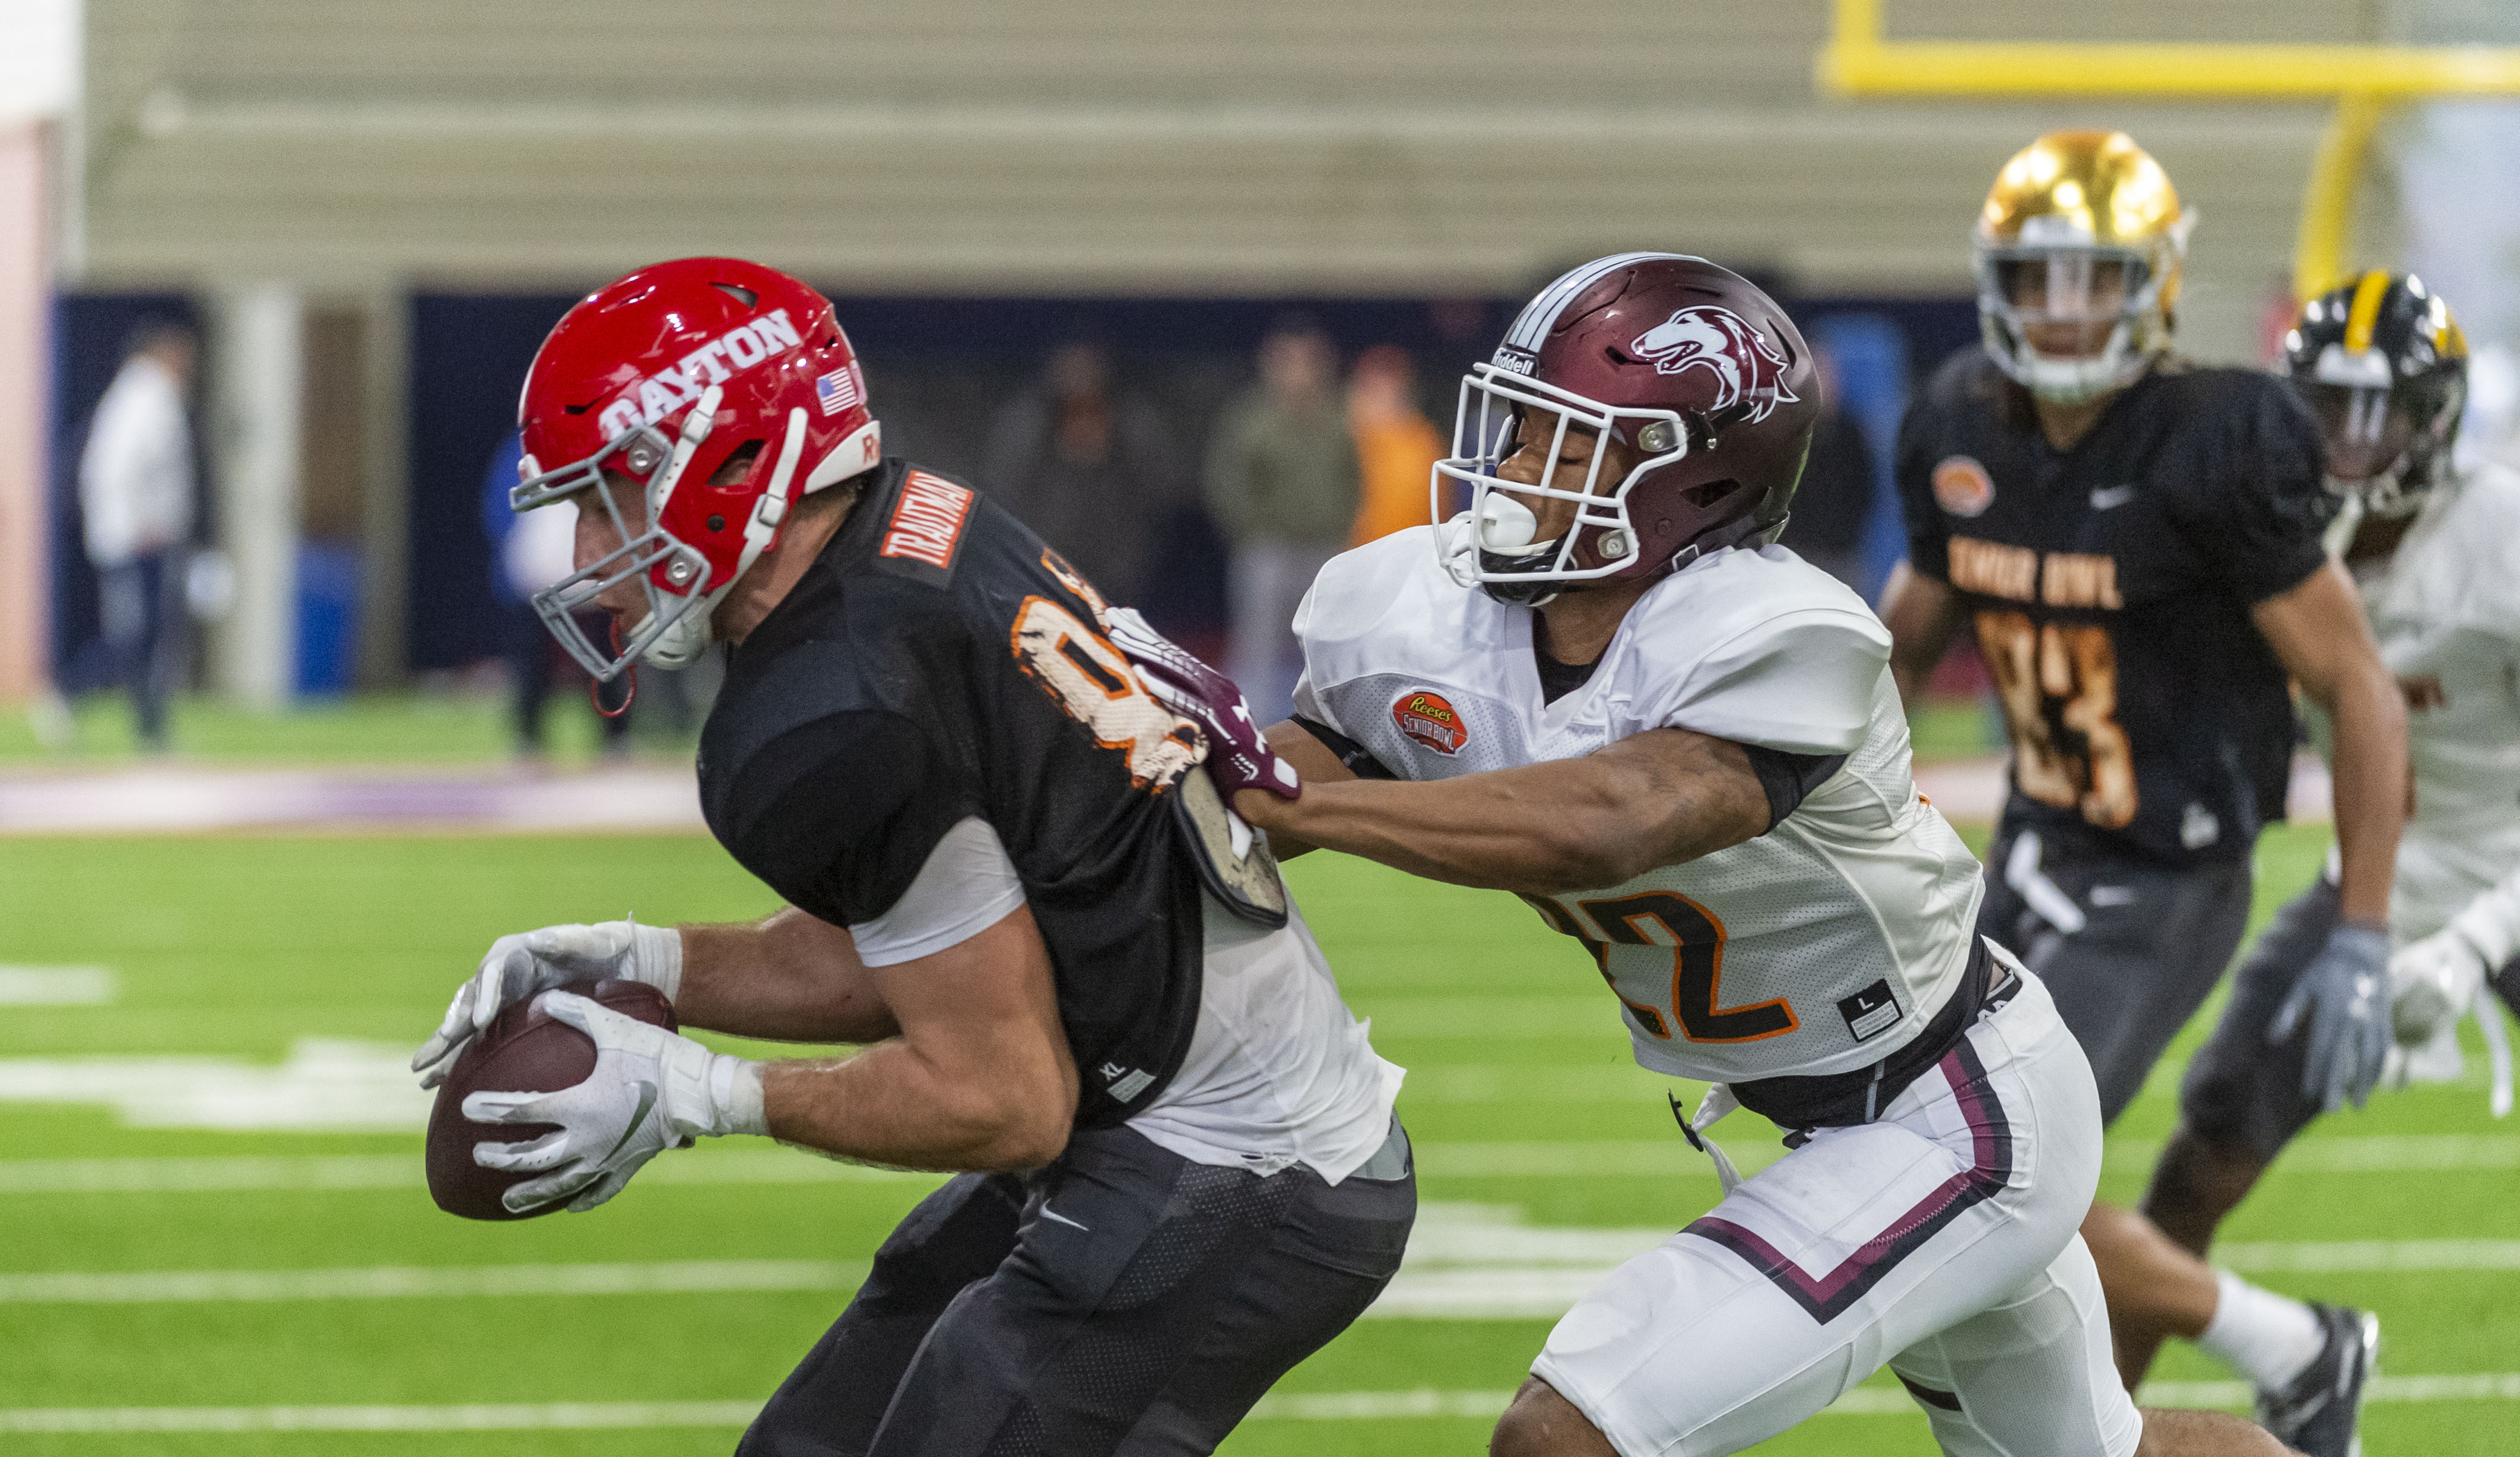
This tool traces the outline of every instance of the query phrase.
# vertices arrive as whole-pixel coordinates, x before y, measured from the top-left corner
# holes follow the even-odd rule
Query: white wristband
[[[656,988],[671,1002],[677,997],[682,977],[683,940],[678,928],[649,926],[631,922],[632,943],[628,969],[629,978]]]
[[[718,1055],[711,1070],[710,1085],[721,1133],[768,1136],[764,1091],[764,1064],[729,1055]]]

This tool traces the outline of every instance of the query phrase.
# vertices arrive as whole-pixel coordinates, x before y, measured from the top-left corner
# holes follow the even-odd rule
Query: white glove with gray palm
[[[558,1124],[559,1130],[525,1143],[476,1142],[473,1161],[486,1168],[542,1173],[508,1189],[501,1198],[511,1212],[523,1212],[565,1198],[569,1211],[589,1210],[615,1196],[645,1162],[668,1147],[688,1147],[698,1136],[767,1133],[761,1064],[712,1051],[691,1039],[565,992],[551,992],[541,1006],[551,1017],[586,1032],[598,1048],[595,1070],[585,1081],[554,1093],[478,1091],[464,1099],[463,1114],[478,1123]]]
[[[2391,1060],[2389,1084],[2456,1081],[2465,1067],[2457,1039],[2457,1024],[2464,1016],[2475,1015],[2487,1048],[2491,1073],[2490,1108],[2496,1118],[2508,1115],[2513,1105],[2512,1058],[2497,999],[2485,993],[2490,960],[2457,919],[2444,930],[2400,949],[2388,964],[2396,1045]]]
[[[439,1028],[417,1050],[411,1065],[423,1088],[432,1088],[442,1081],[466,1043],[489,1024],[506,1006],[550,988],[583,979],[628,979],[654,986],[670,1001],[678,994],[682,972],[682,941],[678,930],[641,925],[625,920],[592,925],[561,925],[503,936],[495,940],[473,977],[460,986]]]

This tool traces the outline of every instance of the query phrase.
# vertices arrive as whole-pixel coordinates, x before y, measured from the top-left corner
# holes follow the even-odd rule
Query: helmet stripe
[[[1530,301],[1513,322],[1500,349],[1498,363],[1505,363],[1504,354],[1508,350],[1535,357],[1565,306],[1608,273],[1641,261],[1685,258],[1701,261],[1685,255],[1660,252],[1638,251],[1603,257],[1564,273]]]
[[[2347,352],[2358,353],[2371,349],[2382,303],[2389,290],[2391,278],[2386,271],[2372,270],[2364,273],[2358,283],[2351,305],[2343,343]]]

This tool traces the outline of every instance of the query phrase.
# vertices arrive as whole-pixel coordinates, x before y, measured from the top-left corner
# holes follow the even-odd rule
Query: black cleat
[[[2367,1312],[2314,1302],[2311,1307],[2324,1329],[2325,1341],[2318,1359],[2282,1391],[2260,1390],[2256,1415],[2260,1425],[2288,1446],[2312,1457],[2360,1457],[2359,1420],[2366,1387],[2375,1369],[2379,1341],[2378,1318]]]

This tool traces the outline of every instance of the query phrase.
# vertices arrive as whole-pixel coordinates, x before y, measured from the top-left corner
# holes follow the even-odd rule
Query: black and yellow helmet
[[[2329,489],[2359,500],[2366,515],[2389,516],[2409,512],[2446,476],[2465,400],[2468,347],[2447,304],[2413,275],[2373,270],[2304,304],[2285,340],[2280,366],[2318,420],[2326,453]]]

